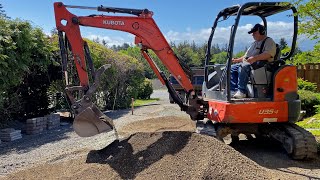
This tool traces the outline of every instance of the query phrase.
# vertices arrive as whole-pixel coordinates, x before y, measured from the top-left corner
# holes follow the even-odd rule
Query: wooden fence
[[[317,91],[320,92],[320,63],[316,63],[312,64],[298,65],[297,69],[298,77],[303,79],[317,84]]]

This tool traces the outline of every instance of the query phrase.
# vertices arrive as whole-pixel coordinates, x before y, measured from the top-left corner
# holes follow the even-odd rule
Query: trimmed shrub
[[[139,86],[138,93],[138,97],[136,98],[141,99],[150,99],[150,97],[153,91],[152,83],[151,80],[150,80],[146,78],[145,78],[143,83]]]
[[[317,90],[317,85],[314,83],[310,82],[306,80],[304,80],[300,78],[298,78],[298,89],[300,90],[304,90],[313,91],[313,92]]]
[[[48,102],[46,94],[47,89],[50,83],[49,78],[51,78],[48,72],[48,68],[52,64],[51,60],[53,56],[52,51],[53,48],[49,40],[50,40],[40,28],[35,27],[29,22],[17,19],[13,20],[2,16],[0,19],[0,99],[0,114],[1,120],[0,124],[14,120],[23,120],[30,117],[41,116],[49,112],[48,106]]]
[[[317,105],[319,105],[320,103],[320,95],[319,93],[315,93],[311,91],[305,90],[298,90],[298,92],[300,97],[301,103],[301,108],[306,111],[306,116],[312,116],[316,114],[317,109]]]

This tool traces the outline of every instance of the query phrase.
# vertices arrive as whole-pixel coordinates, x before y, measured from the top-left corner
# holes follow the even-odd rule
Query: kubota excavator
[[[205,79],[201,96],[195,93],[192,84],[192,73],[189,68],[182,64],[171,48],[152,17],[154,12],[144,9],[134,9],[107,7],[102,6],[92,7],[65,5],[61,2],[55,2],[54,6],[56,25],[58,31],[63,70],[65,74],[67,86],[66,93],[71,103],[75,114],[74,129],[79,136],[86,137],[109,131],[116,131],[112,119],[104,115],[90,99],[100,82],[100,75],[111,65],[104,65],[95,72],[87,43],[81,38],[80,26],[85,26],[123,31],[135,35],[135,44],[141,48],[141,52],[159,79],[167,88],[174,102],[194,120],[197,121],[199,132],[214,132],[213,135],[222,140],[226,136],[230,134],[235,141],[240,133],[267,136],[274,138],[279,141],[290,156],[295,159],[309,159],[315,157],[317,150],[315,138],[312,134],[294,124],[299,117],[301,103],[297,91],[297,78],[296,67],[283,64],[284,61],[292,56],[297,37],[297,16],[294,16],[294,34],[292,43],[291,52],[260,70],[252,70],[251,81],[248,85],[249,98],[233,99],[230,93],[230,70],[233,53],[234,40],[241,16],[260,16],[266,28],[267,26],[266,17],[291,9],[294,14],[297,10],[289,3],[263,2],[252,2],[226,8],[219,12],[214,22],[208,43],[208,47],[205,60]],[[231,28],[230,39],[227,52],[227,63],[223,66],[210,64],[210,47],[217,25],[221,18],[226,19],[231,16],[236,16],[235,21]],[[184,102],[172,86],[165,75],[157,66],[149,55],[147,51],[152,49],[172,75],[185,90],[187,97]],[[67,8],[89,9],[103,12],[129,14],[125,16],[101,15],[77,16],[69,12]],[[67,62],[70,58],[75,64],[81,86],[72,86],[68,84]],[[79,91],[83,95],[79,100],[73,97],[73,91]],[[92,75],[93,83],[89,82],[89,74]],[[203,118],[209,120],[203,122]]]

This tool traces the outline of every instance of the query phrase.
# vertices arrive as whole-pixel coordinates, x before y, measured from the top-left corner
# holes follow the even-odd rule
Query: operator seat
[[[276,44],[276,53],[274,59],[275,60],[271,62],[267,62],[264,66],[257,69],[251,69],[250,75],[249,82],[247,86],[248,97],[251,98],[270,98],[272,97],[273,87],[272,89],[273,83],[273,76],[276,71],[280,66],[285,64],[285,63],[280,57],[280,48],[278,44]]]

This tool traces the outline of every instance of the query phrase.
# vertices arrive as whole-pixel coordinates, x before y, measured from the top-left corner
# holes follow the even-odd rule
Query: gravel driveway
[[[101,149],[113,141],[114,134],[112,132],[98,135],[93,137],[85,138],[80,137],[73,132],[71,123],[61,127],[58,129],[49,130],[44,132],[39,135],[23,135],[22,139],[11,142],[2,142],[0,145],[0,178],[10,173],[36,165],[54,161],[70,159],[75,158],[88,151],[94,149]],[[168,104],[168,94],[166,90],[158,90],[153,93],[151,97],[154,98],[160,98],[160,101],[153,103],[134,109],[134,113],[132,116],[131,109],[112,111],[105,112],[109,117],[113,118],[117,129],[121,129],[126,124],[151,118],[167,116],[175,116],[188,117],[185,113],[181,112],[177,106],[178,105]]]
[[[105,148],[106,144],[111,143],[114,135],[113,133],[108,133],[88,138],[79,138],[73,131],[70,123],[57,129],[47,131],[39,135],[24,135],[22,139],[9,143],[4,143],[0,144],[0,179],[18,171],[31,168],[43,164],[50,164],[68,161],[88,155],[89,151],[101,149]],[[288,179],[292,178],[299,179],[320,179],[320,158],[313,161],[294,161],[287,157],[280,145],[273,141],[257,142],[254,140],[240,141],[238,144],[231,146],[251,161],[255,163],[273,173],[272,179]],[[129,126],[126,125],[137,123],[135,122],[151,119],[159,119],[167,117],[178,117],[182,119],[189,119],[188,115],[180,111],[178,106],[174,104],[170,104],[168,100],[168,93],[164,90],[155,90],[151,97],[157,97],[161,100],[135,109],[132,116],[131,109],[105,112],[109,117],[113,118],[121,138],[125,138],[128,134],[125,133]],[[232,163],[232,158],[229,162]]]

